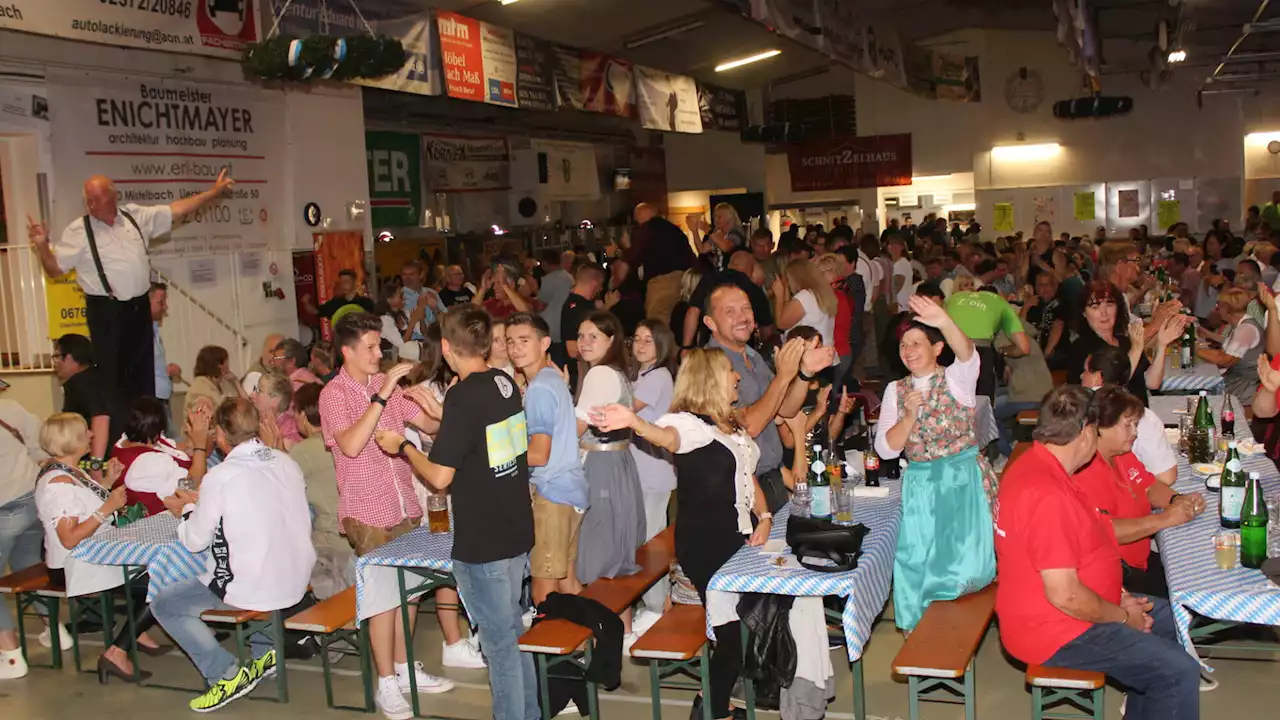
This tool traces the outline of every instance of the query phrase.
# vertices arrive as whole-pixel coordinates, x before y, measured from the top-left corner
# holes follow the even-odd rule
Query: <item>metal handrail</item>
[[[249,340],[242,332],[223,319],[215,312],[193,295],[186,289],[159,271],[153,268],[153,272],[171,291],[175,290],[193,305],[231,333],[238,341],[242,349],[249,347]]]

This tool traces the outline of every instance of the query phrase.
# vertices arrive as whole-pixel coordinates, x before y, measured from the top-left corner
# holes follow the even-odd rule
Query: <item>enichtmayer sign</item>
[[[258,40],[260,34],[257,0],[0,0],[0,28],[96,43],[238,59],[247,44]]]
[[[904,185],[911,185],[912,167],[911,134],[894,135],[836,138],[787,146],[787,152],[792,190],[797,192]]]

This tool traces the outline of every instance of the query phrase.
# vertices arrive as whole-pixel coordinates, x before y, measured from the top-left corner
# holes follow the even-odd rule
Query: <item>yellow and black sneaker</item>
[[[234,700],[251,692],[262,679],[261,671],[257,669],[257,660],[249,665],[241,668],[231,680],[221,680],[217,682],[204,694],[190,701],[189,706],[194,712],[205,713],[215,711]]]
[[[277,674],[276,657],[276,651],[272,649],[264,653],[260,658],[253,660],[250,666],[252,670],[260,679],[264,679],[273,677]]]

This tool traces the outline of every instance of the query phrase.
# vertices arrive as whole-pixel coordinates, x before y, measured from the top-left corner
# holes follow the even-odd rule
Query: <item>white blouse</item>
[[[36,483],[35,496],[38,516],[45,531],[46,566],[65,571],[68,598],[96,593],[122,585],[124,577],[121,566],[99,565],[78,560],[71,556],[71,550],[64,547],[55,527],[62,519],[70,517],[82,522],[90,518],[104,503],[93,491],[74,482],[51,482],[51,480],[70,477],[66,472],[52,471]],[[101,525],[93,535],[98,535],[109,529],[110,525]]]
[[[614,368],[602,364],[590,368],[583,378],[575,410],[576,418],[590,425],[590,414],[594,408],[616,403],[631,406],[632,402],[626,378]]]
[[[707,423],[690,413],[683,412],[667,414],[658,419],[654,425],[676,429],[680,439],[678,454],[690,453],[714,442],[719,442],[729,449],[735,458],[736,470],[734,480],[738,529],[743,535],[753,532],[750,515],[755,503],[755,483],[754,478],[760,454],[757,444],[744,430],[728,435],[715,426]]]
[[[943,370],[948,390],[961,406],[971,408],[976,407],[977,401],[976,388],[981,368],[980,357],[975,349],[968,361],[961,362],[957,360]],[[876,452],[883,458],[888,459],[897,458],[902,451],[891,449],[886,438],[888,430],[899,422],[897,389],[898,383],[893,381],[887,385],[884,393],[874,443]],[[919,391],[924,391],[932,380],[932,375],[922,377],[911,377],[912,386]]]

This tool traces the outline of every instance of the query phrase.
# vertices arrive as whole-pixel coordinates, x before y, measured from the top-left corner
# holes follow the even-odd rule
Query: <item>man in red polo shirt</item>
[[[1170,606],[1166,600],[1129,595],[1121,590],[1121,558],[1109,520],[1097,511],[1071,476],[1095,455],[1097,439],[1097,413],[1091,392],[1079,386],[1059,386],[1049,393],[1041,405],[1035,445],[1006,469],[993,510],[998,571],[996,610],[999,617],[1002,642],[1011,655],[1026,663],[1104,672],[1129,690],[1126,720],[1195,720],[1199,718],[1199,664],[1177,643]]]
[[[371,314],[353,311],[336,324],[334,344],[341,356],[341,371],[324,387],[320,397],[322,434],[334,460],[339,493],[338,520],[344,534],[360,557],[419,527],[423,513],[413,487],[415,480],[406,459],[384,453],[373,438],[376,429],[403,433],[407,422],[431,434],[438,430],[438,423],[427,418],[421,407],[404,394],[398,383],[414,367],[410,364],[400,364],[380,374],[382,321]],[[413,713],[403,694],[409,691],[409,672],[415,672],[418,693],[442,693],[455,687],[452,681],[424,673],[419,662],[409,669],[406,659],[405,638],[412,638],[414,613],[410,613],[411,626],[405,631],[399,611],[398,589],[388,593],[382,582],[375,587],[366,587],[362,604],[376,606],[376,613],[368,617],[370,645],[379,681],[374,695],[377,706],[389,720],[407,720]]]

